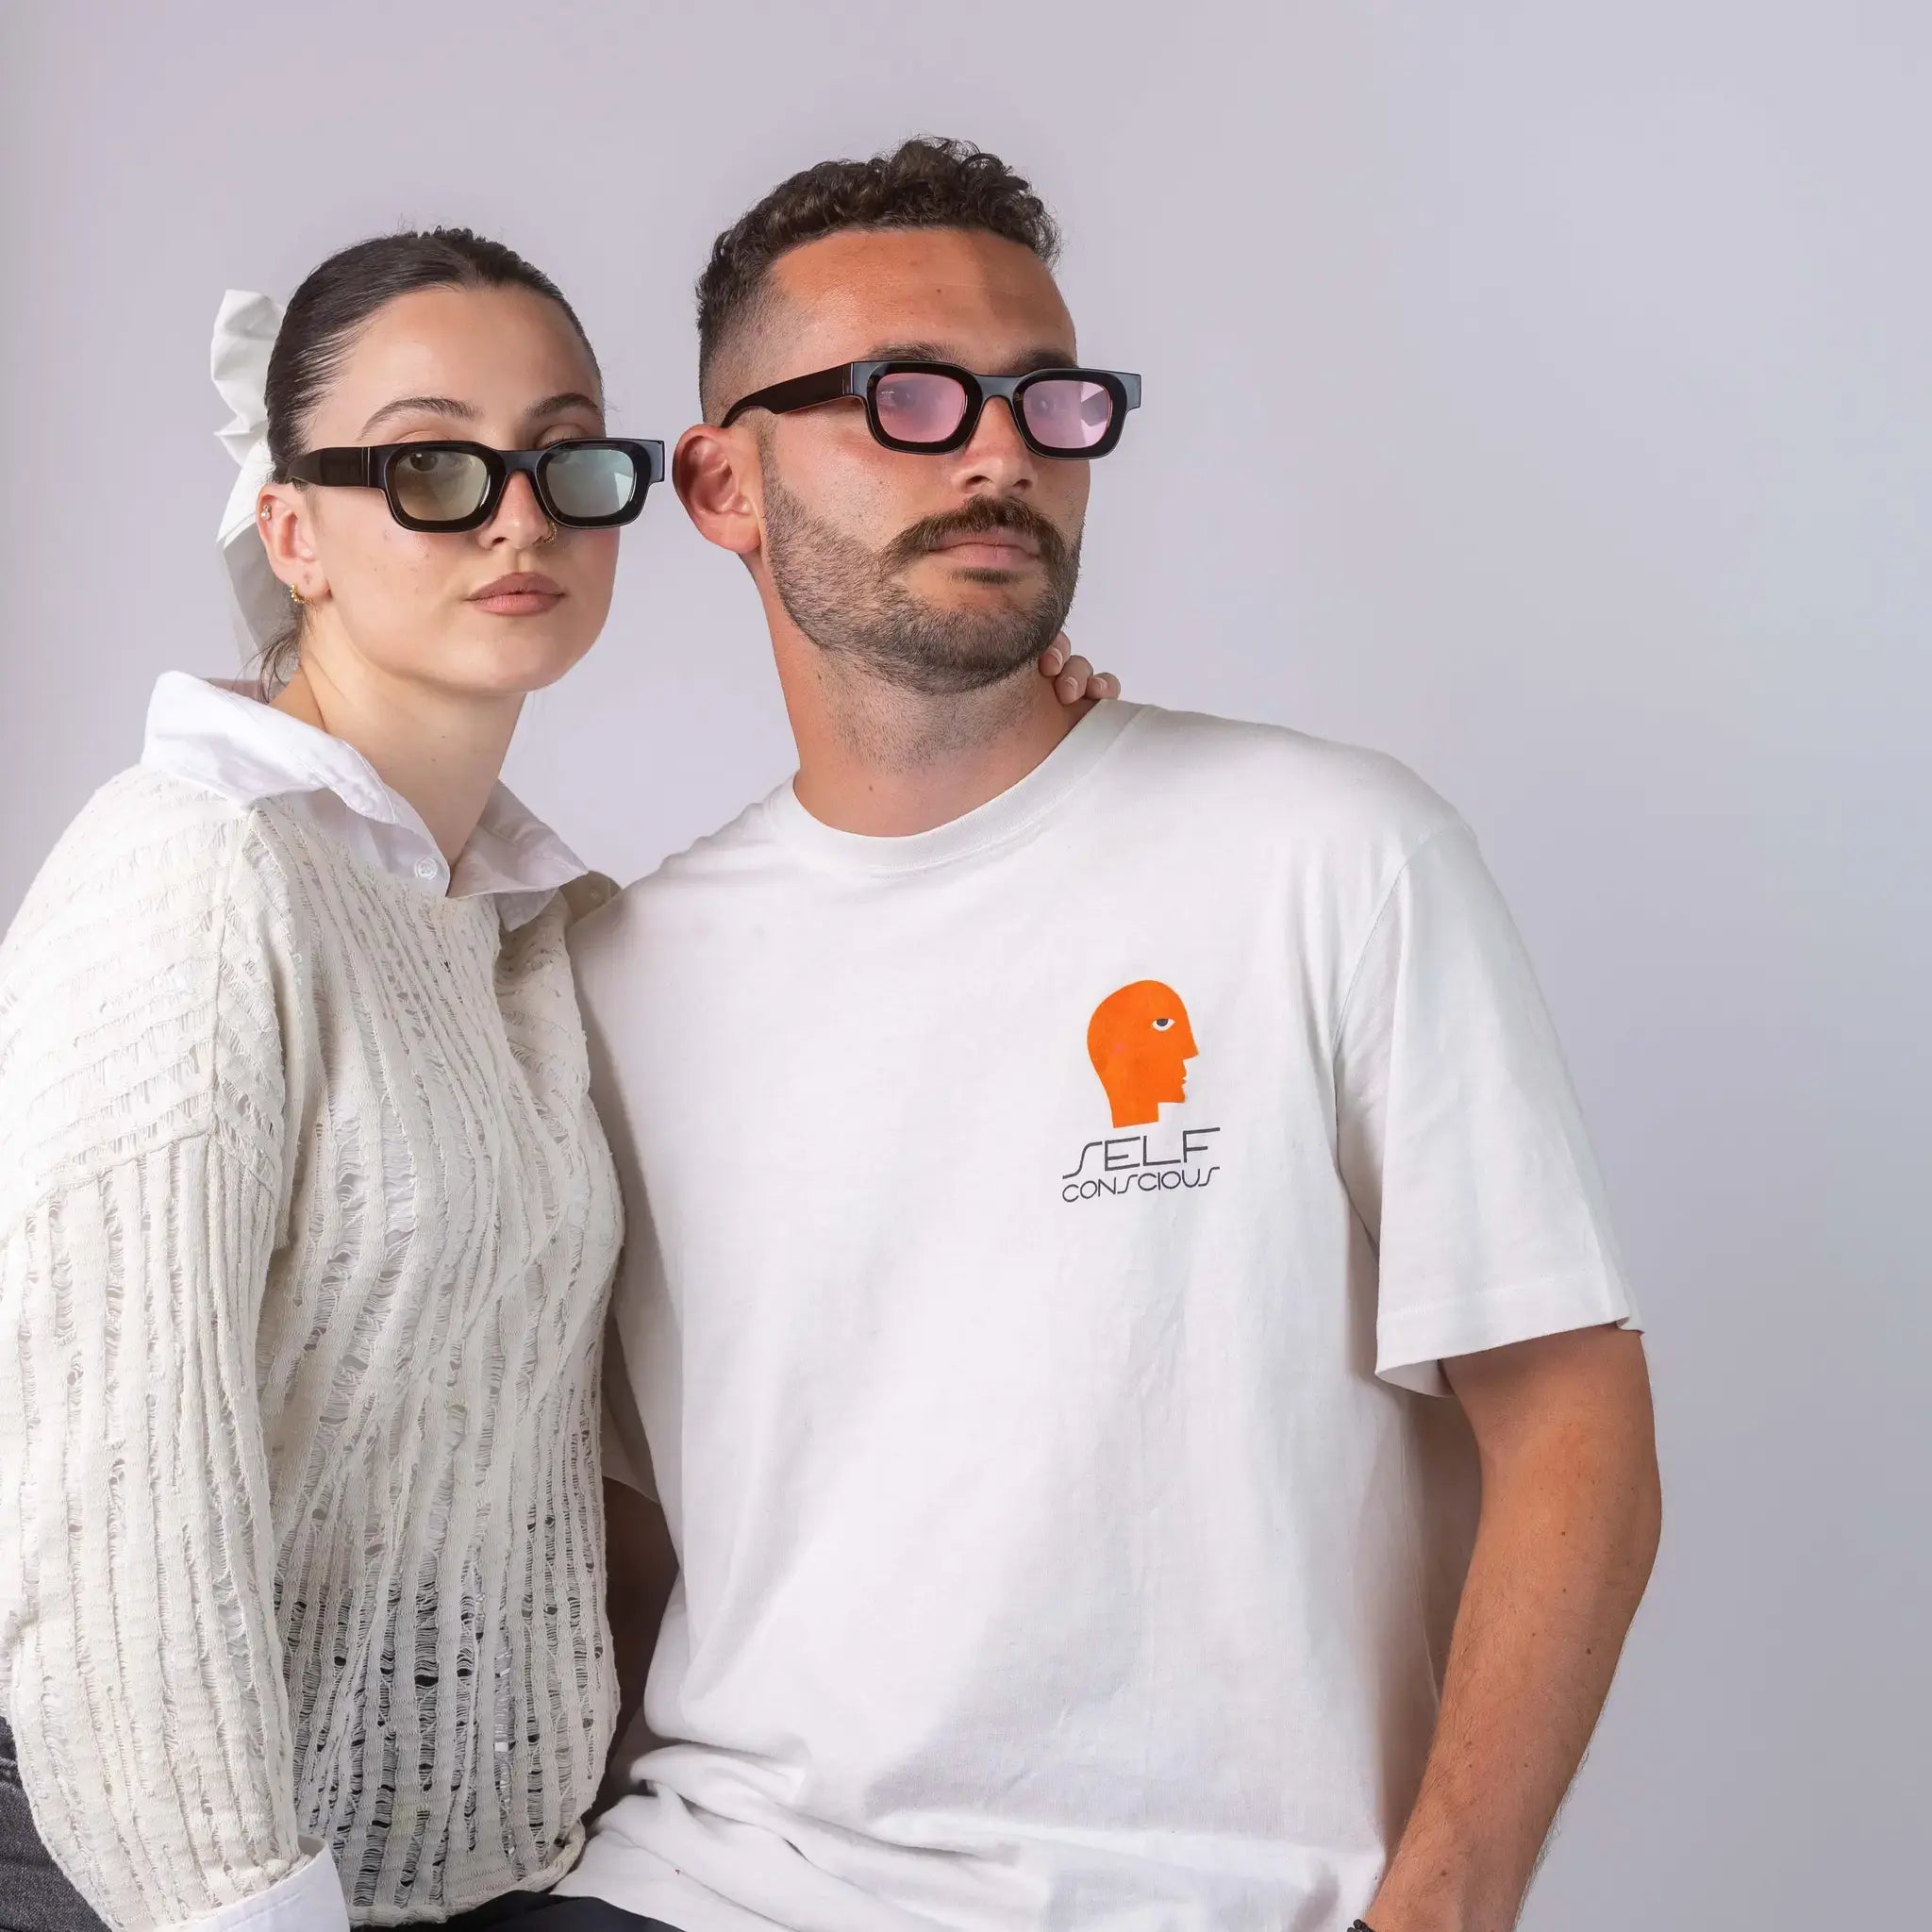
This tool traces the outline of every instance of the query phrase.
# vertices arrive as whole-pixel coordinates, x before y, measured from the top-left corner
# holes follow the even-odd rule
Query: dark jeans
[[[103,1932],[103,1923],[51,1858],[36,1829],[19,1776],[12,1734],[4,1721],[0,1721],[0,1932]]]
[[[105,1932],[102,1922],[54,1862],[36,1829],[20,1782],[11,1730],[0,1720],[0,1932]],[[522,1932],[676,1932],[672,1928],[591,1898],[555,1898],[543,1893],[513,1893],[446,1922],[451,1932],[481,1932],[500,1926]]]
[[[515,1932],[678,1932],[662,1921],[643,1918],[591,1897],[556,1897],[542,1893],[519,1893],[503,1897],[447,1922],[445,1932],[486,1932],[486,1928],[513,1927]]]

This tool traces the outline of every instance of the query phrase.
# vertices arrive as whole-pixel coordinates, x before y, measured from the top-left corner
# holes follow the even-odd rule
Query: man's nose
[[[1024,491],[1030,488],[1038,473],[1038,460],[1020,434],[1011,405],[1005,398],[991,397],[986,401],[971,440],[951,458],[956,467],[956,483],[966,489],[990,488],[1002,491]]]

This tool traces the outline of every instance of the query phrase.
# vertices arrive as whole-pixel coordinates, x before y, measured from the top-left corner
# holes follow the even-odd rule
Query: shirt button
[[[437,861],[425,857],[418,860],[415,866],[416,876],[425,881],[430,881],[439,877],[441,868]]]

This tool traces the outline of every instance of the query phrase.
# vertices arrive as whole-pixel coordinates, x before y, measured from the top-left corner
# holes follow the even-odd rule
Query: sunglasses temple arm
[[[742,413],[754,408],[764,408],[775,413],[804,408],[861,392],[852,365],[842,365],[777,383],[739,400],[726,413],[724,426],[729,426]]]

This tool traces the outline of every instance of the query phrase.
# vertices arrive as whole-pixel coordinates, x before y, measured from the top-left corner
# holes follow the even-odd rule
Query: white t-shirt
[[[630,1396],[613,1414],[634,1474],[661,1498],[682,1561],[644,1707],[655,1747],[566,1884],[694,1932],[1332,1931],[1366,1907],[1414,1795],[1436,1709],[1447,1622],[1441,1582],[1468,1556],[1467,1490],[1445,1513],[1430,1473],[1444,1357],[1589,1324],[1635,1322],[1584,1129],[1533,974],[1467,827],[1399,764],[1283,730],[1118,704],[1097,708],[1030,776],[970,816],[915,838],[853,837],[813,821],[788,786],[576,927],[575,952],[601,1103],[634,1210],[615,1318]]]

